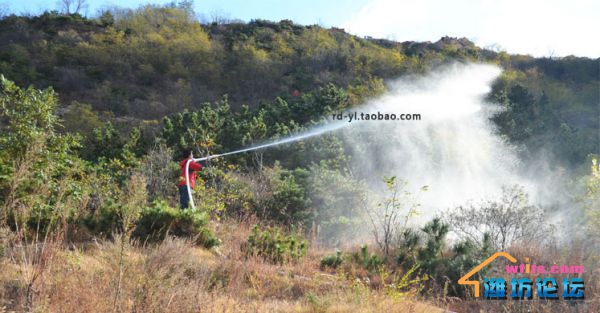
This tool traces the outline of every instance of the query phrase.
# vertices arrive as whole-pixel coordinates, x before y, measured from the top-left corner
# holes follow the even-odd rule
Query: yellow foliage
[[[268,52],[259,48],[252,42],[245,42],[243,43],[235,44],[232,49],[239,55],[249,62],[258,62],[260,63],[267,62],[270,60]]]
[[[273,47],[274,45],[273,53],[279,57],[280,59],[284,59],[292,57],[294,52],[293,48],[288,45],[289,40],[285,38],[282,34],[275,34],[273,37]]]
[[[306,55],[310,57],[311,56],[317,55],[326,51],[335,49],[337,45],[336,41],[327,30],[320,28],[311,28],[306,30],[300,35],[299,40],[299,44],[305,52]]]
[[[91,43],[95,45],[118,46],[123,45],[125,41],[125,36],[124,32],[116,29],[112,27],[108,27],[104,32],[99,33],[95,33],[91,35]]]
[[[511,69],[507,69],[503,71],[501,75],[501,78],[506,81],[516,81],[520,80],[525,79],[525,75],[523,72],[516,70]]]
[[[590,230],[594,235],[600,237],[600,167],[597,158],[592,158],[591,175],[587,176],[585,180],[585,185],[586,191],[583,200],[586,207],[587,222]]]
[[[158,33],[147,33],[144,38],[146,42],[152,45],[164,45],[168,42]]]

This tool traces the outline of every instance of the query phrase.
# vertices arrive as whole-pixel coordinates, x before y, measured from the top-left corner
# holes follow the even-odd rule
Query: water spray
[[[453,64],[421,77],[409,77],[389,82],[389,89],[386,94],[370,100],[363,105],[350,109],[366,113],[420,113],[424,118],[416,122],[380,121],[367,121],[359,119],[351,122],[334,118],[328,123],[301,133],[270,142],[235,151],[194,159],[199,161],[262,149],[291,142],[337,130],[342,131],[340,137],[345,144],[345,151],[357,165],[354,174],[375,190],[385,191],[385,187],[380,185],[382,176],[396,175],[416,186],[430,185],[427,197],[420,200],[424,211],[431,215],[442,209],[462,204],[470,200],[493,197],[501,194],[503,186],[523,185],[534,199],[544,199],[544,188],[538,188],[536,181],[546,178],[532,179],[543,175],[527,175],[521,170],[519,158],[510,145],[501,138],[489,118],[501,109],[498,104],[486,102],[486,98],[494,81],[501,73],[501,68],[492,65],[476,64]],[[194,208],[191,190],[188,184],[188,194]]]

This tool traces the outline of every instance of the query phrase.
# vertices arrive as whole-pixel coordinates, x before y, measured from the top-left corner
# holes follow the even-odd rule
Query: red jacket
[[[194,188],[196,180],[196,171],[200,171],[202,167],[202,165],[192,160],[189,165],[189,170],[190,188]],[[182,186],[186,185],[186,174],[185,176],[186,163],[191,159],[187,158],[189,159],[184,159],[180,161],[181,170],[181,174],[180,179],[178,186]]]

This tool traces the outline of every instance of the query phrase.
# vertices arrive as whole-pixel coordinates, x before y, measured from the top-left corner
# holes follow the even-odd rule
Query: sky
[[[317,24],[327,27],[336,26],[356,35],[390,39],[400,41],[438,41],[442,36],[466,37],[481,47],[534,56],[561,56],[574,55],[600,58],[600,1],[594,0],[432,0],[299,0],[195,0],[194,7],[199,16],[209,21],[215,16],[248,21],[258,18],[278,21],[284,19],[290,19],[299,24]],[[57,0],[0,0],[12,13],[27,13],[34,14],[59,7]],[[92,17],[101,7],[112,6],[135,8],[146,3],[165,4],[173,0],[87,0],[88,4],[85,14]]]

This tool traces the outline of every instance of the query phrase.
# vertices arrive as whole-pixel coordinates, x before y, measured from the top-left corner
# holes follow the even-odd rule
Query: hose
[[[249,149],[244,149],[246,150],[242,150],[230,152],[222,154],[212,155],[200,158],[193,158],[189,159],[186,163],[185,172],[185,181],[187,189],[189,201],[190,204],[192,209],[195,209],[195,204],[192,195],[191,188],[189,182],[189,165],[191,161],[197,162],[201,161],[208,160],[218,157],[232,154],[244,152],[248,150]]]

